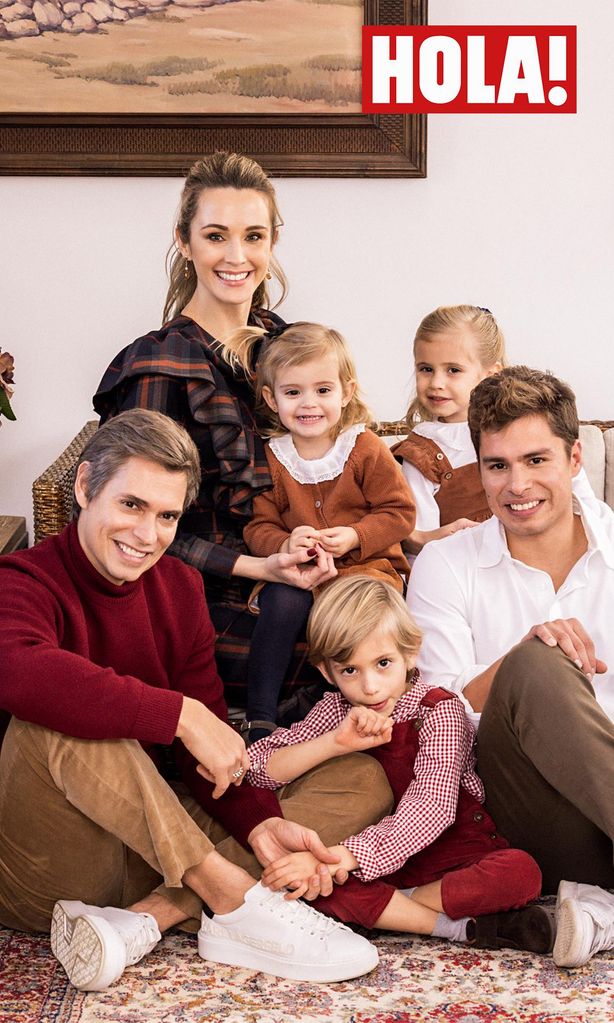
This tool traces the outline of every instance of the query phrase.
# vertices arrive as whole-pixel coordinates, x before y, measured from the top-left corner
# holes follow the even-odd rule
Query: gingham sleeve
[[[471,769],[474,730],[467,723],[463,706],[457,698],[439,702],[433,708],[425,709],[423,723],[419,733],[419,747],[414,766],[415,776],[392,814],[343,842],[358,860],[359,868],[354,872],[360,880],[369,881],[391,873],[400,868],[408,858],[431,844],[455,819],[461,778],[472,794],[484,801],[484,793],[481,784]]]
[[[288,729],[278,728],[270,735],[259,740],[249,747],[250,768],[246,779],[255,787],[274,789],[280,787],[288,781],[278,781],[269,776],[266,769],[267,763],[275,750],[303,743],[335,729],[347,714],[349,706],[338,693],[327,693],[315,706],[303,721],[295,723]]]

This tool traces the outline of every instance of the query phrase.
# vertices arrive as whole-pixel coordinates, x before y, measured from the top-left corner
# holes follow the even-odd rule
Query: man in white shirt
[[[478,766],[487,788],[487,806],[510,842],[531,852],[543,869],[545,892],[559,889],[557,939],[553,955],[558,965],[579,966],[599,949],[614,947],[614,897],[595,886],[614,887],[613,846],[614,822],[614,514],[604,506],[572,496],[572,482],[582,466],[574,392],[551,375],[521,367],[511,367],[481,382],[472,393],[468,419],[493,519],[425,547],[413,567],[408,596],[409,607],[425,635],[418,664],[425,679],[458,692],[474,721],[483,710],[478,734]]]

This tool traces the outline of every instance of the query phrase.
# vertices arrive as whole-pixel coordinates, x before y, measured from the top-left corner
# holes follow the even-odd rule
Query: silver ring
[[[244,773],[244,769],[240,768],[239,770],[235,771],[232,775],[232,777],[237,779],[241,777]]]

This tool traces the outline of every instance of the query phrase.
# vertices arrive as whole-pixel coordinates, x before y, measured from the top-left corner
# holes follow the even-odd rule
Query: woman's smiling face
[[[249,311],[254,292],[267,273],[275,239],[269,201],[261,192],[250,189],[219,188],[202,190],[190,229],[189,241],[185,243],[178,238],[179,247],[185,258],[193,261],[197,282],[197,295],[201,308],[230,305],[243,306]]]

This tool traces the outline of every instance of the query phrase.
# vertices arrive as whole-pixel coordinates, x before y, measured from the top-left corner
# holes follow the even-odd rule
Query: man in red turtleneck
[[[159,413],[133,409],[106,423],[86,446],[74,482],[77,518],[59,535],[30,550],[0,558],[0,707],[12,715],[0,754],[0,924],[21,929],[46,930],[51,923],[52,948],[74,984],[85,990],[102,990],[156,945],[162,930],[200,915],[204,902],[215,915],[202,914],[198,953],[205,958],[303,980],[340,980],[366,972],[376,964],[378,954],[369,943],[304,906],[268,891],[214,849],[230,833],[265,864],[288,849],[309,848],[324,862],[334,862],[316,833],[284,817],[273,794],[241,785],[250,762],[243,741],[226,722],[226,709],[214,659],[214,636],[199,574],[176,559],[162,556],[174,537],[180,515],[197,493],[200,477],[197,451],[185,430]],[[158,771],[163,747],[171,747],[182,782],[171,787]],[[300,821],[307,799],[294,791],[283,804],[288,816]],[[339,791],[333,809],[337,829],[356,828],[342,813],[346,801]],[[314,583],[331,573],[324,554],[303,579]],[[374,785],[372,766],[356,765],[365,792]],[[306,790],[325,820],[321,790]],[[369,822],[386,812],[375,796]]]

